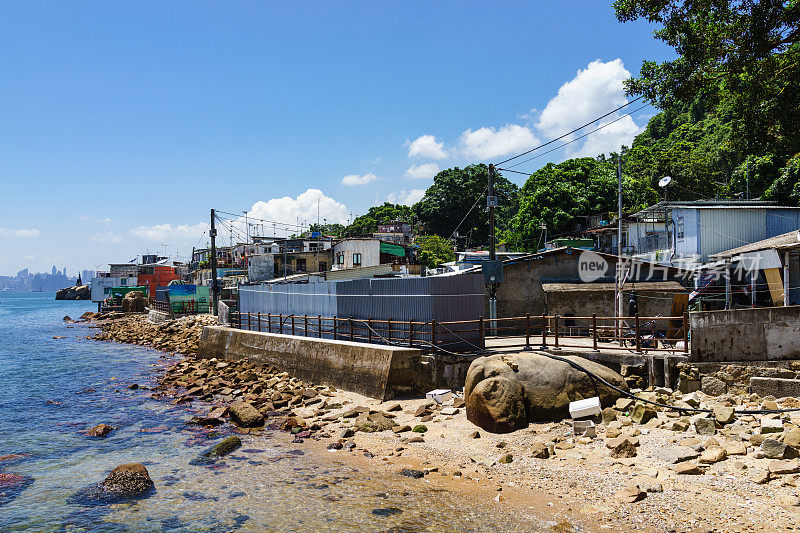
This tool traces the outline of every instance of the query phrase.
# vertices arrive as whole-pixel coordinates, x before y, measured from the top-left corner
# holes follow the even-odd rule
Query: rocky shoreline
[[[635,391],[639,397],[684,408],[703,407],[713,412],[692,414],[654,407],[624,398],[604,410],[594,436],[575,436],[570,421],[539,423],[502,435],[483,432],[466,420],[462,398],[457,397],[441,405],[421,399],[381,402],[352,393],[301,381],[280,370],[250,362],[194,359],[201,325],[212,317],[170,322],[154,326],[140,316],[99,323],[103,331],[94,338],[142,344],[189,355],[169,368],[160,378],[152,396],[180,404],[204,403],[190,423],[210,427],[231,426],[237,433],[258,434],[265,428],[285,431],[287,439],[364,468],[389,469],[450,490],[470,492],[486,499],[487,504],[522,509],[557,523],[574,524],[586,530],[614,529],[656,531],[770,530],[781,531],[800,528],[798,485],[800,481],[800,412],[737,415],[741,409],[783,409],[800,407],[797,398],[771,398],[734,392],[713,396],[698,392],[685,394],[667,389]]]

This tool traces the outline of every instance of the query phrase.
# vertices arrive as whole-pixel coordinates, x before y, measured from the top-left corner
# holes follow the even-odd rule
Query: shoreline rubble
[[[211,428],[236,421],[238,409],[249,414],[238,419],[237,433],[258,433],[264,428],[284,430],[292,443],[304,443],[344,461],[401,472],[404,468],[421,472],[425,481],[451,485],[455,483],[470,490],[497,490],[497,500],[529,506],[531,497],[592,530],[609,527],[660,531],[729,530],[783,530],[800,528],[800,413],[736,414],[736,409],[800,408],[798,398],[775,398],[732,392],[713,397],[698,391],[686,394],[660,387],[636,392],[642,398],[676,406],[709,408],[714,412],[689,415],[622,398],[597,417],[597,437],[575,436],[570,420],[532,424],[526,428],[500,435],[481,431],[466,420],[462,397],[455,397],[441,404],[424,399],[380,401],[330,387],[305,382],[275,368],[251,362],[193,358],[205,318],[180,319],[156,326],[139,317],[104,322],[96,339],[136,343],[189,355],[171,366],[160,378],[152,396],[180,404],[200,400],[213,405],[190,422]]]

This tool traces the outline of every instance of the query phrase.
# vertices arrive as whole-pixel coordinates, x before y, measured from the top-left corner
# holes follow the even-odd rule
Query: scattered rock
[[[513,456],[510,452],[505,454],[501,455],[499,459],[498,460],[499,463],[504,464],[508,464],[512,462],[513,460]]]
[[[800,463],[795,459],[790,460],[773,460],[769,462],[768,468],[771,475],[783,475],[796,473],[800,471]]]
[[[758,468],[751,471],[750,479],[754,482],[758,484],[766,484],[770,479],[770,474],[768,470]]]
[[[766,438],[761,445],[761,449],[766,457],[772,459],[782,459],[785,457],[787,448],[786,444],[774,439]]]
[[[697,434],[706,436],[709,435],[714,435],[716,432],[716,424],[714,419],[708,418],[699,418],[695,420],[694,424]]]
[[[414,426],[412,430],[414,432],[419,433],[423,433],[427,432],[428,428],[424,425],[423,424],[419,424],[415,426]]]
[[[86,431],[85,435],[91,437],[104,437],[111,433],[114,428],[108,425],[102,423],[93,427]]]
[[[643,404],[636,404],[630,414],[630,419],[635,423],[640,424],[644,424],[657,416],[656,411],[650,407]]]
[[[423,471],[407,468],[403,468],[399,473],[404,476],[411,477],[417,479],[421,478],[425,475]]]
[[[761,434],[779,433],[783,432],[784,429],[782,420],[779,418],[762,418],[760,428],[761,426]]]
[[[733,408],[726,406],[720,405],[714,406],[713,413],[714,417],[719,424],[726,425],[732,423],[735,419],[735,412]]]
[[[674,464],[695,459],[699,457],[699,453],[690,447],[686,446],[671,445],[658,448],[653,452],[653,456],[663,461],[668,464]]]
[[[550,455],[548,447],[542,442],[538,441],[533,443],[530,449],[531,451],[531,457],[542,459],[547,459]]]
[[[256,427],[260,427],[264,425],[264,417],[252,404],[245,402],[237,402],[230,406],[230,415],[231,419],[237,426],[247,428]]]
[[[480,436],[481,436],[479,431],[473,431],[469,436],[470,438],[475,439],[480,438]]]
[[[612,439],[606,440],[606,445],[611,451],[611,456],[615,458],[629,458],[637,455],[636,446],[630,438],[622,436]]]
[[[689,461],[675,464],[671,468],[676,474],[683,475],[695,475],[702,474],[702,470],[696,463]]]
[[[725,394],[727,391],[727,384],[719,378],[712,376],[703,376],[701,380],[701,391],[710,396],[719,396]]]
[[[624,503],[633,503],[645,498],[647,494],[646,492],[641,490],[638,485],[630,485],[620,490],[613,496],[618,500]]]
[[[720,446],[711,446],[704,451],[700,456],[699,461],[706,464],[713,464],[725,460],[727,456],[725,449]]]

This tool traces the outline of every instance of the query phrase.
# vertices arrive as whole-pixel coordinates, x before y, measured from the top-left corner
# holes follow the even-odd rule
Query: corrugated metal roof
[[[711,255],[712,258],[719,259],[730,258],[745,253],[771,249],[777,249],[782,250],[796,248],[800,247],[800,229],[789,232],[752,243],[734,248],[715,254]]]

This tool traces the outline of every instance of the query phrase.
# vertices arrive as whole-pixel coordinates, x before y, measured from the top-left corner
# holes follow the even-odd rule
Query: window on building
[[[354,253],[353,256],[353,265],[356,266],[360,266],[362,262],[362,254],[358,253]]]
[[[306,270],[306,259],[304,258],[297,258],[296,263],[296,268],[298,272],[305,272]]]
[[[105,287],[104,290],[104,295],[106,295],[110,294],[110,289],[109,287]]]
[[[123,286],[127,286],[127,278],[124,278],[120,279],[120,285]]]
[[[341,253],[338,253],[336,258],[337,260],[337,264],[341,265],[345,263],[345,255],[343,252],[339,252]]]
[[[676,238],[679,239],[683,239],[684,237],[684,217],[679,217],[677,218],[676,227]]]

